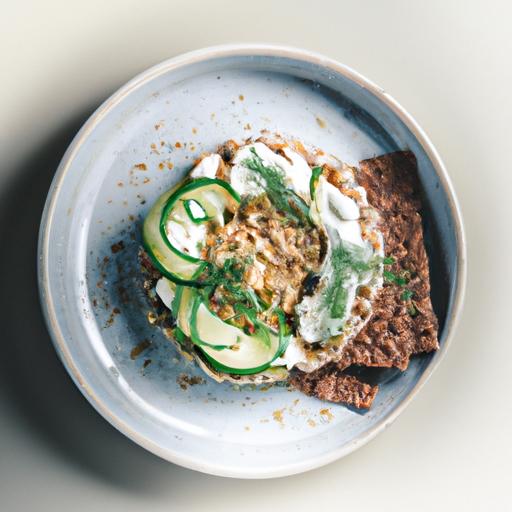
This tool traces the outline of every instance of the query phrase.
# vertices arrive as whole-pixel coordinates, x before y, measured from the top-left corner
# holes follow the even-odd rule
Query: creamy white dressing
[[[296,338],[292,337],[289,342],[287,349],[281,357],[275,359],[271,364],[271,366],[286,366],[288,371],[299,363],[303,363],[307,360],[305,351],[302,346],[298,343]]]
[[[218,169],[221,162],[221,158],[219,154],[210,154],[212,155],[205,156],[192,171],[190,174],[190,178],[202,178],[200,177],[212,178],[212,179],[216,177],[216,173]]]
[[[166,224],[166,233],[171,244],[178,250],[193,257],[199,258],[202,246],[206,237],[206,224],[195,224],[189,221],[185,226],[173,220],[169,220]]]
[[[224,226],[224,218],[223,214],[224,208],[224,204],[221,198],[218,194],[211,190],[203,191],[203,199],[209,203],[213,206],[214,211],[219,212],[215,218],[216,222],[221,226]]]
[[[307,343],[312,343],[324,341],[333,336],[336,336],[344,332],[346,322],[350,318],[358,287],[369,282],[374,275],[370,273],[362,279],[359,279],[355,273],[351,274],[349,278],[342,283],[342,287],[346,290],[347,295],[345,313],[340,317],[332,318],[330,310],[331,304],[325,302],[325,289],[331,285],[335,274],[331,264],[331,260],[327,259],[326,264],[323,270],[321,279],[314,294],[310,296],[305,296],[301,302],[296,306],[296,312],[299,319],[299,332],[303,340]]]
[[[363,240],[360,222],[360,209],[355,200],[347,196],[327,181],[324,176],[320,176],[318,181],[312,206],[312,217],[315,223],[325,228],[329,239],[329,250],[317,289],[313,295],[304,297],[302,301],[296,307],[296,312],[299,319],[299,332],[305,342],[310,343],[318,342],[343,333],[346,322],[350,318],[358,287],[364,284],[368,284],[374,277],[374,273],[370,272],[361,278],[354,272],[342,285],[347,294],[345,311],[341,318],[331,318],[330,304],[325,304],[324,294],[326,289],[331,285],[335,273],[331,263],[331,251],[341,243],[346,242],[365,249],[370,254],[375,252],[369,243]],[[347,170],[345,179],[353,179],[353,171]],[[366,194],[363,188],[364,194],[361,198],[366,204]]]
[[[316,208],[316,215],[313,217],[318,224],[336,231],[341,239],[362,247],[365,245],[361,235],[361,227],[359,222],[360,214],[360,210],[356,202],[351,198],[345,195],[337,188],[332,185],[321,175],[317,184],[314,203],[311,208]]]
[[[361,227],[359,221],[347,220],[338,220],[336,227],[336,229],[340,238],[353,244],[364,248],[364,242],[361,235]]]
[[[246,159],[250,159],[254,157],[251,149],[255,150],[265,166],[269,166],[278,167],[283,173],[283,177],[285,185],[294,191],[303,199],[309,203],[309,183],[311,176],[311,170],[305,159],[298,153],[288,148],[284,148],[284,152],[287,158],[277,154],[264,144],[259,142],[241,147],[237,152],[233,160],[233,166],[231,170],[231,186],[241,195],[257,195],[265,191],[265,183],[261,176],[246,167],[243,163]]]
[[[366,189],[360,186],[357,186],[352,188],[356,191],[357,191],[361,199],[360,198],[360,202],[365,206],[368,206],[367,194]]]
[[[346,220],[358,220],[360,217],[360,211],[358,206],[354,200],[344,194],[336,187],[330,183],[321,175],[319,186],[324,193],[322,195],[323,203],[322,208],[333,210],[338,213],[340,218]]]
[[[156,293],[162,301],[167,308],[172,311],[172,307],[173,301],[175,297],[175,285],[164,276],[157,281],[155,289]]]
[[[193,219],[198,220],[204,219],[206,217],[206,213],[203,208],[198,202],[194,200],[190,200],[188,204]]]

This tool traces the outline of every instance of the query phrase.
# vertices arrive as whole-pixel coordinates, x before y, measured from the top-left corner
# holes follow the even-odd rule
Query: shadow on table
[[[10,169],[9,176],[15,176],[0,194],[0,226],[2,283],[0,289],[0,309],[2,350],[0,360],[0,385],[10,407],[18,416],[19,428],[26,430],[28,435],[38,440],[75,470],[87,472],[106,483],[135,492],[150,492],[164,480],[187,477],[189,472],[163,461],[142,449],[114,429],[92,408],[74,385],[56,355],[44,322],[39,303],[36,272],[37,242],[40,218],[50,184],[61,157],[75,134],[88,116],[89,112],[70,122],[55,133],[49,135],[44,143],[20,164],[14,173]]]

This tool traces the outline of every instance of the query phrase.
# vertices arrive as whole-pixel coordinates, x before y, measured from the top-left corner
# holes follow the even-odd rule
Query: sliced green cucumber
[[[200,252],[206,236],[206,221],[214,220],[220,225],[224,224],[224,210],[234,212],[238,206],[240,199],[238,195],[227,182],[217,179],[201,178],[192,181],[183,186],[170,196],[163,209],[160,221],[160,229],[161,235],[168,247],[184,259],[193,262],[200,261]],[[205,214],[203,220],[193,218],[188,212],[192,203],[198,205]]]
[[[162,237],[160,231],[160,222],[163,209],[169,198],[174,193],[172,189],[161,196],[150,211],[144,222],[143,229],[143,245],[150,256],[155,266],[162,274],[178,284],[193,284],[192,278],[195,273],[206,266],[206,262],[194,262],[188,261],[169,249]]]
[[[202,205],[195,199],[187,199],[183,201],[183,205],[186,212],[191,221],[197,224],[205,221],[210,219]]]
[[[234,212],[238,206],[240,198],[228,183],[218,179],[200,178],[165,193],[157,201],[146,218],[143,227],[143,243],[158,270],[164,275],[178,284],[190,285],[194,286],[198,284],[192,277],[198,275],[206,268],[207,264],[199,258],[200,245],[204,242],[206,235],[206,222],[215,221],[223,226],[225,210]],[[193,218],[187,211],[187,205],[190,211],[191,200],[198,204],[206,214],[203,220]]]
[[[190,335],[193,343],[199,346],[203,349],[208,348],[218,351],[226,349],[231,349],[242,341],[242,335],[246,336],[244,332],[236,327],[221,320],[218,316],[212,313],[197,294],[193,301],[190,314]]]
[[[280,327],[280,332],[276,333],[268,327],[260,323],[254,335],[248,335],[243,330],[223,321],[206,307],[198,295],[191,310],[190,325],[191,339],[200,349],[213,368],[224,373],[245,375],[258,373],[270,367],[271,363],[284,352],[289,338],[286,334],[284,326]]]
[[[181,286],[177,286],[175,298],[173,304],[173,310],[176,317],[177,325],[186,336],[190,337],[190,315],[195,296],[195,291],[193,288]]]

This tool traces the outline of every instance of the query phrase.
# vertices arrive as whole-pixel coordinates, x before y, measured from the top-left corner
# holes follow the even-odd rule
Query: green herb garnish
[[[395,261],[394,257],[388,256],[383,259],[383,264],[386,265],[390,265],[394,263],[395,263],[396,259]]]
[[[300,223],[304,224],[308,220],[309,208],[301,198],[291,190],[287,188],[284,179],[283,171],[278,166],[267,166],[263,164],[263,161],[254,148],[249,149],[254,156],[246,159],[241,163],[249,169],[259,174],[265,182],[267,195],[272,204],[280,211],[287,213]]]
[[[346,309],[348,296],[348,290],[344,285],[354,271],[359,276],[371,271],[377,267],[381,261],[379,258],[373,258],[365,261],[363,251],[358,247],[347,242],[343,242],[332,250],[331,257],[332,273],[331,282],[325,293],[324,300],[324,304],[328,305],[330,312],[332,318],[343,318]]]
[[[256,311],[241,304],[235,305],[235,309],[246,317],[249,322],[254,326],[254,333],[260,336],[265,346],[270,347],[271,345],[271,341],[270,336],[268,330],[258,319],[256,315]]]
[[[385,270],[383,272],[383,276],[385,280],[391,283],[396,284],[399,286],[405,286],[408,282],[406,278],[402,276],[399,276],[389,271]]]
[[[312,170],[312,174],[310,180],[309,186],[311,199],[314,200],[315,191],[318,180],[323,171],[323,167],[314,167]]]
[[[414,293],[412,290],[407,289],[403,291],[400,297],[401,300],[404,301],[408,301],[413,297]]]
[[[268,305],[258,297],[256,293],[251,288],[245,289],[241,285],[246,266],[252,264],[252,259],[248,258],[243,261],[233,258],[227,258],[224,262],[222,267],[217,267],[212,264],[209,265],[205,281],[208,285],[204,290],[206,300],[216,287],[222,286],[226,293],[231,296],[234,302],[248,303],[258,312],[268,308]]]

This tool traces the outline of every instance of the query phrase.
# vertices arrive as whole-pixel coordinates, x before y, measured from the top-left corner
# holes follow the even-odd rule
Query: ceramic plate
[[[40,287],[43,306],[56,349],[74,381],[95,408],[125,435],[154,453],[177,464],[213,474],[241,477],[271,477],[296,473],[319,466],[347,454],[371,439],[399,414],[435,368],[447,347],[461,303],[465,272],[463,232],[458,208],[446,171],[428,139],[411,117],[385,92],[345,66],[309,52],[286,48],[255,45],[219,47],[195,52],[159,64],[130,81],[101,106],[79,132],[64,157],[52,185],[43,218],[40,239]],[[441,349],[436,354],[414,358],[406,373],[379,376],[382,386],[371,410],[363,413],[313,399],[283,387],[252,389],[209,381],[192,385],[183,382],[203,373],[190,362],[179,356],[165,336],[154,326],[142,287],[136,257],[141,241],[140,224],[154,200],[181,179],[202,152],[214,150],[222,141],[257,136],[263,130],[291,135],[351,163],[398,149],[411,149],[417,157],[426,206],[424,215],[427,247],[431,261],[433,300],[440,322]]]

